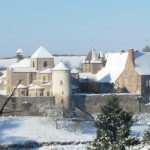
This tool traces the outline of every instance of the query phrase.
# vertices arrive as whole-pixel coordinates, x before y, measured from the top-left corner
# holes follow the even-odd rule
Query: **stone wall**
[[[5,116],[9,116],[9,115],[13,116],[17,115],[15,116],[43,116],[45,112],[43,112],[39,111],[39,108],[45,106],[49,106],[47,105],[53,106],[55,105],[55,101],[54,97],[12,97],[11,99],[6,106],[3,114]],[[0,109],[4,103],[6,99],[6,97],[4,96],[0,96]]]
[[[72,103],[74,107],[77,107],[82,110],[87,112],[94,113],[99,113],[101,110],[101,106],[103,106],[108,98],[113,95],[109,94],[104,95],[96,94],[87,94],[79,95],[75,94],[73,95],[72,96]],[[123,94],[119,94],[121,95],[115,95],[118,96],[120,101],[120,105],[126,110],[131,112],[135,114],[141,113],[150,112],[150,110],[148,106],[145,106],[144,101],[141,99],[139,99],[139,95]]]

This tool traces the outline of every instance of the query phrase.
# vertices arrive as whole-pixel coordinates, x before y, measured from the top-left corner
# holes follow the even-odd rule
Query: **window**
[[[64,93],[64,91],[62,91],[62,96]]]
[[[64,83],[61,79],[60,81],[60,85],[63,85]]]
[[[146,80],[146,87],[150,87],[150,80]]]
[[[48,62],[44,61],[44,67],[47,67],[47,63]]]
[[[24,91],[22,91],[22,96],[24,93]]]
[[[45,81],[45,76],[43,76],[43,81]]]
[[[49,96],[49,92],[47,92],[47,96]]]
[[[43,96],[43,93],[40,93],[40,96]]]
[[[33,61],[33,68],[35,66]]]

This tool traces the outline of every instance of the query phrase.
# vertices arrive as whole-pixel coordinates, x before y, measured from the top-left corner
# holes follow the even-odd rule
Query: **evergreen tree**
[[[143,143],[146,144],[150,144],[150,125],[149,128],[144,132],[143,139]]]
[[[102,113],[97,116],[97,120],[95,121],[95,125],[97,129],[97,134],[93,144],[93,149],[96,150],[124,150],[126,145],[127,146],[137,144],[138,140],[134,139],[136,138],[131,138],[130,135],[131,127],[133,123],[132,118],[132,114],[123,110],[120,106],[119,104],[119,100],[117,97],[111,96],[106,103],[102,108]]]

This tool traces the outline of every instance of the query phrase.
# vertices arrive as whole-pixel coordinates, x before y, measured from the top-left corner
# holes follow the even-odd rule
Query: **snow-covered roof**
[[[36,72],[38,71],[34,68],[30,67],[13,67],[15,68],[10,68],[12,72]]]
[[[73,84],[71,84],[71,89],[73,89],[74,90],[79,88],[79,87]]]
[[[55,66],[52,70],[56,71],[59,70],[57,71],[64,70],[70,70],[63,64],[65,63],[61,62]]]
[[[48,68],[44,69],[38,72],[41,73],[51,73],[52,71],[52,69],[51,68]]]
[[[105,56],[107,61],[106,64],[106,66],[100,70],[97,74],[97,81],[101,83],[115,82],[119,76],[120,76],[123,71],[125,67],[128,55],[128,53],[121,53],[123,54],[117,53],[107,53]]]
[[[9,67],[12,72],[35,72],[38,70],[34,69],[36,68],[30,67],[30,58],[26,58],[18,62],[13,64]]]
[[[18,62],[11,65],[10,68],[19,67],[30,67],[30,58],[26,58],[22,60],[21,60]]]
[[[53,58],[53,57],[45,48],[41,46],[38,50],[37,48],[37,51],[30,57],[33,58]]]
[[[19,84],[17,87],[17,89],[27,88],[29,87],[22,84]]]
[[[40,90],[45,88],[38,86],[40,85],[34,85],[28,88],[30,90],[31,89],[35,89]]]
[[[79,76],[80,82],[83,82],[88,79],[91,80],[96,81],[96,75],[95,75],[91,73],[79,73]]]
[[[134,52],[134,58],[135,70],[141,75],[150,75],[150,52]]]
[[[21,48],[20,48],[15,52],[18,54],[19,54],[23,55],[23,52]]]
[[[74,67],[73,67],[70,72],[73,73],[79,73],[78,69],[77,69]]]

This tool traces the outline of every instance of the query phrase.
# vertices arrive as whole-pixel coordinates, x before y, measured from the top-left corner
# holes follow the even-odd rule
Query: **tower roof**
[[[41,46],[41,47],[37,49],[37,51],[30,57],[33,58],[53,58],[53,57],[45,48]]]
[[[22,54],[23,56],[23,52],[21,48],[20,48],[15,52],[18,54]]]
[[[52,70],[56,71],[57,70],[61,71],[62,70],[70,70],[63,64],[65,63],[61,62],[55,66]]]
[[[150,52],[150,48],[147,44],[146,47],[141,51],[146,52]]]

